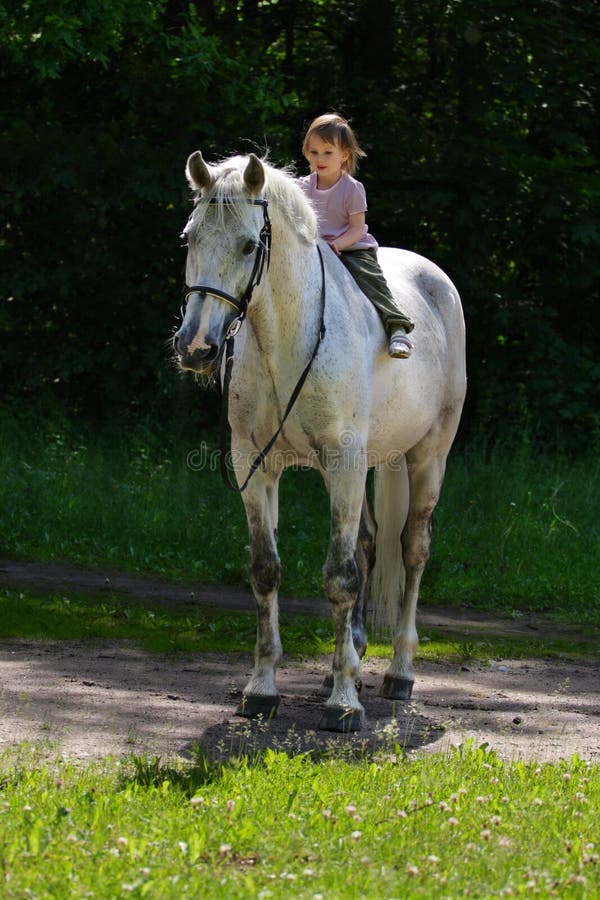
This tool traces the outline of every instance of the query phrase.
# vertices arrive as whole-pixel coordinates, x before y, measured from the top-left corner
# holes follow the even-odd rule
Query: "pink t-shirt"
[[[310,199],[317,214],[321,238],[331,243],[349,228],[349,215],[366,212],[367,208],[365,189],[361,183],[346,173],[329,189],[321,190],[317,189],[317,173],[313,172],[309,176],[299,177],[299,183],[305,194]],[[368,249],[378,249],[377,241],[368,231],[366,223],[362,237],[347,250]]]

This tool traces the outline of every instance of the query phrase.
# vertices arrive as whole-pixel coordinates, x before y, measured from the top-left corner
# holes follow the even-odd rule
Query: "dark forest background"
[[[178,235],[190,209],[183,169],[188,153],[199,147],[209,160],[239,152],[269,150],[271,161],[307,169],[299,151],[305,127],[316,114],[334,109],[350,118],[368,155],[359,170],[369,198],[369,224],[380,243],[411,248],[431,258],[451,275],[462,295],[467,317],[470,390],[463,428],[497,436],[528,427],[541,439],[586,449],[599,432],[597,300],[599,266],[597,128],[600,14],[596,3],[555,0],[243,0],[239,2],[151,0],[0,0],[1,213],[0,256],[0,382],[5,401],[59,406],[88,420],[108,423],[124,417],[195,418],[199,426],[213,422],[218,400],[175,372],[165,345],[178,313],[184,254]]]

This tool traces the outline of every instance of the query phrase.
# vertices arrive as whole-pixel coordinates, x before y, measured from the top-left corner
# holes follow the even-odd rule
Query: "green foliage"
[[[326,896],[338,898],[491,896],[536,894],[581,897],[594,897],[598,866],[597,811],[600,800],[600,771],[577,757],[554,765],[520,762],[504,763],[485,746],[476,748],[469,742],[446,753],[406,760],[395,738],[383,732],[378,753],[353,761],[332,753],[319,761],[308,756],[270,750],[255,759],[209,760],[199,748],[190,762],[137,758],[81,766],[64,760],[47,761],[26,746],[0,756],[0,855],[5,896],[74,897],[101,892],[103,896],[252,898],[268,896],[273,898]]]
[[[467,315],[470,388],[466,420],[498,435],[528,418],[546,438],[580,443],[598,429],[598,345],[591,328],[599,284],[598,176],[595,95],[600,66],[595,3],[540,0],[532,6],[513,0],[416,3],[405,0],[311,0],[302,3],[212,2],[198,4],[168,0],[5,0],[0,6],[0,74],[2,81],[0,292],[0,378],[11,393],[27,396],[44,392],[88,415],[112,417],[117,410],[180,405],[193,414],[197,405],[181,388],[163,347],[178,307],[183,257],[177,238],[189,204],[182,171],[187,153],[200,146],[210,158],[269,146],[274,162],[306,164],[299,156],[303,128],[313,115],[334,107],[351,117],[368,154],[361,171],[369,194],[371,228],[382,243],[411,247],[431,257],[450,273],[462,293]]]

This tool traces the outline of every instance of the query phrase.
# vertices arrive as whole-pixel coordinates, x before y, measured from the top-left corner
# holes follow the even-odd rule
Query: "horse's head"
[[[182,323],[174,337],[174,348],[182,368],[210,374],[219,358],[224,342],[235,323],[243,319],[253,288],[258,284],[269,248],[270,228],[266,205],[262,193],[265,183],[265,168],[253,153],[248,158],[236,157],[218,166],[208,166],[198,150],[187,161],[186,174],[191,187],[197,192],[193,211],[183,232],[187,241],[186,286]]]

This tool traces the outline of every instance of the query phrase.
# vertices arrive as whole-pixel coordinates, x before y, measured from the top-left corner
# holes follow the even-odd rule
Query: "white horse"
[[[339,731],[360,729],[365,714],[356,689],[360,660],[366,649],[364,618],[369,575],[375,627],[392,629],[394,656],[379,693],[391,699],[410,700],[414,678],[413,659],[418,643],[415,619],[421,577],[429,555],[432,514],[439,499],[448,453],[458,426],[466,390],[464,321],[458,292],[449,279],[433,262],[401,249],[380,249],[379,259],[391,289],[401,298],[402,308],[415,323],[413,352],[408,360],[390,359],[380,316],[331,249],[318,239],[316,215],[293,177],[251,154],[208,166],[198,151],[188,158],[186,174],[196,201],[183,235],[187,238],[186,299],[182,323],[173,340],[181,368],[207,374],[226,371],[222,351],[230,332],[239,329],[228,389],[232,461],[239,486],[247,483],[242,495],[249,528],[251,582],[258,609],[255,665],[239,710],[242,715],[273,714],[277,708],[276,669],[282,654],[278,623],[279,558],[277,550],[278,482],[286,465],[312,466],[321,472],[330,497],[331,531],[324,571],[324,588],[332,607],[335,636],[331,690],[319,727]],[[376,466],[373,517],[366,494],[367,469]],[[277,435],[265,456],[256,456]]]

